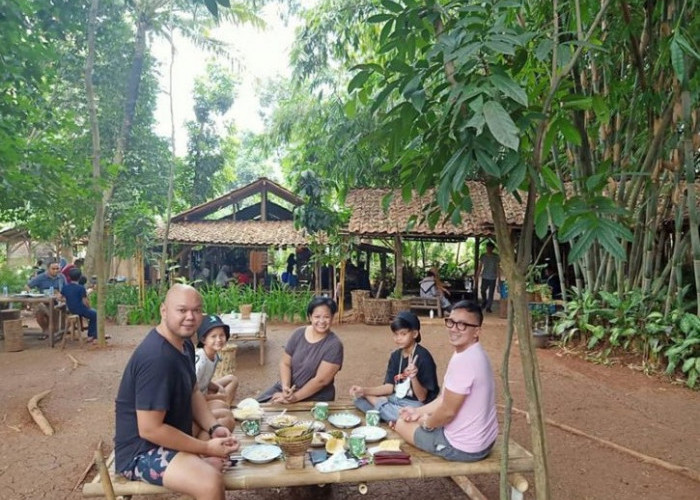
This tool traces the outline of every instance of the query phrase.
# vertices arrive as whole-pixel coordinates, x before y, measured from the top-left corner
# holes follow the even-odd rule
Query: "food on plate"
[[[244,408],[255,408],[259,409],[260,405],[258,401],[252,398],[246,398],[242,400],[237,404],[237,408],[243,409]]]
[[[232,411],[234,418],[238,420],[255,419],[259,419],[263,417],[264,412],[262,408],[256,407],[245,407],[243,408],[237,408]]]
[[[328,453],[333,454],[344,452],[345,448],[345,439],[343,438],[330,437],[326,442],[325,448]]]
[[[347,435],[342,431],[337,430],[333,430],[329,432],[330,435],[335,438],[343,438]]]
[[[325,426],[323,422],[317,421],[306,420],[304,421],[300,421],[295,424],[301,427],[310,427],[316,432],[320,432],[325,430]]]
[[[291,426],[296,424],[298,420],[296,416],[288,415],[281,414],[283,415],[277,415],[269,418],[267,423],[271,426],[275,428],[282,428]]]
[[[402,442],[400,439],[388,439],[379,443],[378,447],[380,451],[401,451],[400,447]]]
[[[255,437],[255,442],[259,443],[260,444],[273,444],[273,445],[277,443],[277,441],[276,437],[274,433],[262,433]]]

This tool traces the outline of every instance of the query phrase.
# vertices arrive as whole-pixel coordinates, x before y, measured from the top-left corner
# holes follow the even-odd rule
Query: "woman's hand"
[[[364,397],[365,393],[364,388],[360,386],[354,385],[349,389],[349,394],[354,398]]]

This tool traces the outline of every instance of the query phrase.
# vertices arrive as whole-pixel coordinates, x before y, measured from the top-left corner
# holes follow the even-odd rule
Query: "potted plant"
[[[391,317],[395,318],[397,314],[401,311],[406,310],[410,310],[411,303],[411,299],[407,297],[403,297],[403,294],[399,293],[395,290],[389,295],[389,299],[391,304]]]
[[[548,310],[542,307],[535,306],[531,308],[530,312],[531,316],[531,322],[533,341],[536,347],[541,348],[546,348],[549,344],[549,317]]]

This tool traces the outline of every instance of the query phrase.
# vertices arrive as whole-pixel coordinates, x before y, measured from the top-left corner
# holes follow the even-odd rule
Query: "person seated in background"
[[[62,268],[61,271],[65,278],[67,283],[71,283],[70,274],[71,270],[76,268],[81,269],[84,263],[84,258],[75,259],[73,264],[69,264]]]
[[[45,272],[45,270],[42,259],[38,259],[35,265],[32,269],[32,277],[36,277],[37,275]]]
[[[354,385],[350,388],[350,394],[354,399],[354,405],[364,412],[374,409],[378,410],[382,419],[388,422],[395,422],[398,418],[400,409],[404,407],[417,407],[432,402],[438,395],[439,389],[435,363],[429,351],[421,345],[420,321],[416,315],[409,311],[401,311],[390,325],[394,342],[398,347],[390,356],[383,385],[371,387],[365,387]]]
[[[552,299],[557,300],[562,300],[562,290],[561,283],[558,276],[557,272],[553,264],[549,264],[545,269],[545,280],[551,291]]]
[[[307,317],[310,324],[294,331],[288,341],[279,364],[280,380],[261,394],[257,399],[260,403],[269,401],[280,404],[294,403],[300,401],[335,401],[335,377],[342,367],[343,359],[343,345],[338,336],[331,330],[333,318],[338,309],[336,303],[328,297],[313,297],[307,308]]]
[[[420,297],[425,298],[439,298],[441,305],[443,309],[449,308],[451,302],[444,296],[450,292],[440,285],[436,278],[435,272],[432,269],[427,272],[427,276],[420,281],[419,288]]]
[[[232,278],[229,277],[229,265],[222,265],[216,277],[215,282],[218,286],[223,287],[227,287],[228,283]]]
[[[24,288],[28,291],[35,289],[42,293],[47,293],[48,290],[53,289],[54,296],[60,296],[61,291],[66,284],[66,280],[60,272],[60,267],[58,262],[52,262],[45,272],[39,274],[30,280]],[[42,330],[42,334],[44,338],[48,335],[49,325],[49,308],[43,303],[38,303],[34,309],[37,322]],[[54,310],[54,325],[58,318],[58,311]]]
[[[62,288],[61,293],[65,300],[68,311],[81,317],[88,319],[88,329],[87,334],[89,343],[97,339],[97,314],[96,310],[92,309],[88,300],[86,288],[79,282],[82,277],[81,269],[75,267],[69,270],[69,277],[71,281]],[[107,335],[106,338],[111,338]]]
[[[230,408],[234,399],[238,385],[238,379],[234,375],[229,374],[214,380],[213,378],[218,364],[220,360],[219,353],[225,346],[230,336],[230,327],[222,321],[218,315],[206,315],[197,331],[198,344],[195,353],[195,369],[197,380],[197,385],[207,401],[212,414],[217,418],[217,422],[232,431],[235,424]],[[202,439],[209,439],[206,431],[195,426],[192,434]]]
[[[488,356],[479,342],[483,313],[478,304],[461,300],[454,305],[445,323],[450,343],[454,349],[445,373],[442,392],[433,402],[417,408],[407,407],[401,409],[400,416],[395,425],[396,432],[409,443],[425,451],[450,461],[471,462],[482,460],[489,455],[497,437],[499,429],[495,400],[495,379]]]

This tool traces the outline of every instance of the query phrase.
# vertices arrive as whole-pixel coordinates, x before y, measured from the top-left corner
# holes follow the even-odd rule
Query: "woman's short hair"
[[[403,329],[406,329],[419,332],[415,342],[421,342],[420,325],[420,321],[416,315],[410,311],[404,310],[405,311],[400,311],[390,325],[392,332],[396,332]]]
[[[338,308],[336,303],[332,298],[320,296],[316,296],[312,298],[307,307],[307,317],[310,317],[313,313],[315,309],[321,306],[325,306],[328,307],[332,315],[336,315]]]

